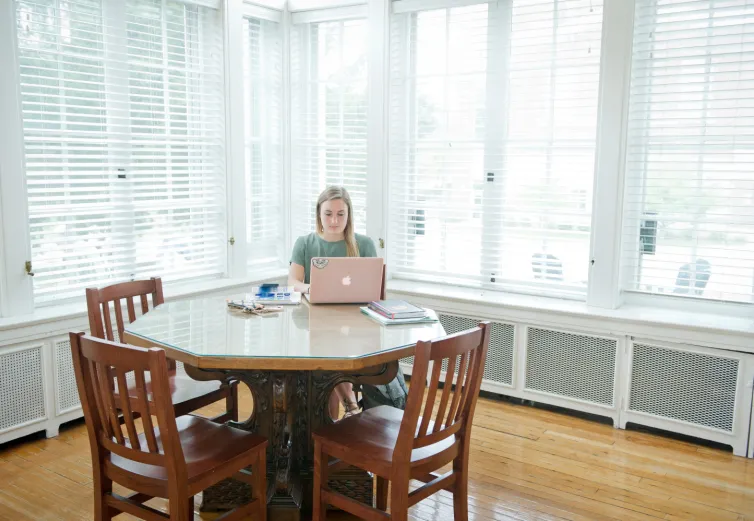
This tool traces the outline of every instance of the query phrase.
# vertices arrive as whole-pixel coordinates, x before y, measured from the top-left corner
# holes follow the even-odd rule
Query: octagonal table
[[[197,380],[238,380],[248,385],[253,397],[253,411],[250,417],[232,425],[266,436],[270,442],[268,449],[268,512],[271,520],[300,519],[302,510],[310,510],[313,455],[312,430],[330,420],[328,412],[328,399],[334,387],[347,380],[357,385],[387,383],[396,376],[399,359],[412,355],[416,341],[433,339],[446,334],[440,322],[384,326],[363,314],[357,305],[308,305],[285,306],[282,312],[259,316],[228,308],[224,297],[167,302],[126,326],[123,340],[133,345],[164,348],[170,358],[183,362],[188,375]],[[243,500],[243,484],[230,481],[205,491],[202,510],[225,509]],[[333,476],[334,486],[362,501],[371,502],[371,480],[360,471],[347,469]]]

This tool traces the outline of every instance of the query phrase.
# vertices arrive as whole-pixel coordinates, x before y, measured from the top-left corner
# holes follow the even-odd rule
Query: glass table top
[[[445,332],[440,322],[384,326],[362,313],[357,305],[311,305],[305,302],[298,305],[283,306],[283,311],[260,316],[228,308],[225,296],[169,302],[155,308],[126,327],[124,341],[138,345],[155,345],[196,357],[200,362],[202,358],[298,359],[344,360],[364,358],[414,346],[417,341],[434,339],[443,336]],[[242,298],[244,295],[234,295],[229,298]]]

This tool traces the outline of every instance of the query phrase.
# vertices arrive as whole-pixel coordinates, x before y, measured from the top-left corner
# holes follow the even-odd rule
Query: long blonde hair
[[[332,186],[325,189],[320,195],[317,201],[315,213],[316,213],[316,219],[317,233],[321,236],[324,232],[324,227],[321,218],[320,212],[322,204],[327,201],[340,199],[344,201],[347,207],[348,212],[346,226],[344,230],[344,238],[346,245],[347,257],[358,257],[360,254],[357,241],[356,242],[353,221],[353,209],[351,199],[347,190],[344,187]]]

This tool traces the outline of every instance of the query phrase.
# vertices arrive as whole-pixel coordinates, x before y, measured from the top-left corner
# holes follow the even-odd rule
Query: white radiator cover
[[[752,384],[754,380],[754,356],[743,353],[686,344],[674,344],[642,339],[631,339],[628,351],[629,360],[624,403],[621,413],[621,428],[628,423],[635,423],[681,433],[730,445],[736,455],[746,455],[749,448],[749,431],[752,419]]]
[[[526,345],[526,367],[524,389],[582,401],[611,408],[615,407],[616,361],[617,339],[580,334],[535,327],[528,327]]]
[[[735,404],[741,360],[639,343],[634,343],[633,350],[631,380],[628,410],[645,413],[711,428],[730,433],[734,430]]]
[[[76,381],[75,372],[73,367],[70,340],[66,339],[59,339],[53,342],[53,348],[55,355],[55,362],[54,367],[56,374],[56,407],[58,415],[77,409],[81,407]]]
[[[43,348],[45,344],[37,344],[0,352],[0,433],[26,426],[46,419],[47,415],[45,401]]]
[[[754,456],[754,424],[750,436],[749,427],[754,417],[752,386],[754,379],[754,355],[711,347],[701,347],[650,340],[634,340],[630,335],[594,333],[585,328],[575,330],[537,323],[517,323],[451,313],[434,303],[422,302],[425,306],[435,308],[447,334],[467,329],[487,319],[493,324],[482,390],[612,418],[615,427],[625,428],[629,422],[719,442],[731,446],[735,454]],[[411,374],[413,357],[400,360],[404,372]]]

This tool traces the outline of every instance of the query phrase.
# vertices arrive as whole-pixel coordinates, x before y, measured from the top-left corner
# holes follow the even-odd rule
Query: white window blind
[[[743,0],[637,0],[636,5],[626,170],[623,271],[624,289],[718,300],[751,302],[754,295],[754,34],[754,2]]]
[[[16,0],[16,8],[31,243],[36,303],[82,296],[84,287],[149,276],[161,276],[167,281],[222,275],[225,269],[223,65],[221,13],[185,2],[158,0]]]
[[[284,258],[285,221],[283,203],[283,188],[284,184],[282,134],[283,106],[283,76],[282,31],[279,23],[247,16],[244,21],[244,78],[245,170],[247,213],[247,239],[249,246],[249,262],[251,266],[272,265],[281,264]]]
[[[393,14],[391,28],[390,168],[390,261],[397,277],[422,278],[532,292],[584,295],[587,281],[599,76],[602,6],[599,0],[512,0]]]
[[[355,231],[365,234],[366,222],[367,133],[367,21],[362,19],[298,24],[293,27],[291,45],[291,76],[292,192],[293,202],[291,210],[293,237],[316,231],[314,210],[318,194],[329,185],[346,186],[353,200]]]

